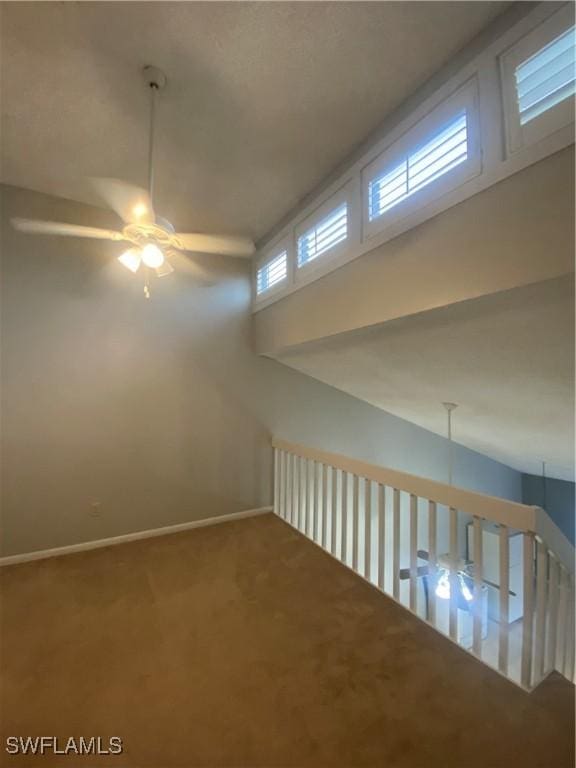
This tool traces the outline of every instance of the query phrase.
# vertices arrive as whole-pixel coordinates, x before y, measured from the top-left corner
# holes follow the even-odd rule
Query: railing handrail
[[[274,438],[274,512],[344,564],[451,639],[529,691],[554,669],[574,681],[574,547],[543,509],[476,492],[329,452]],[[509,643],[510,623],[520,619],[521,645]],[[472,516],[472,552],[468,551],[470,536],[462,536],[465,521],[459,512]],[[465,623],[460,599],[467,601],[469,619]],[[515,559],[511,564],[513,530],[523,532],[514,538]],[[488,639],[492,620],[492,639],[497,632],[497,648]],[[439,541],[444,549],[449,539],[449,551],[439,556]],[[409,589],[401,590],[400,579],[409,579]],[[417,586],[420,575],[428,578],[421,589]],[[422,570],[417,561],[428,560],[427,568]],[[490,587],[497,590],[492,599],[487,600]],[[496,532],[486,521],[499,523]],[[437,515],[438,505],[449,508]],[[465,567],[460,565],[465,554]]]
[[[537,507],[514,502],[498,497],[491,496],[453,486],[437,481],[355,459],[346,456],[293,443],[277,438],[273,438],[273,447],[338,469],[414,495],[460,511],[475,516],[501,524],[516,530],[537,533],[536,525]]]

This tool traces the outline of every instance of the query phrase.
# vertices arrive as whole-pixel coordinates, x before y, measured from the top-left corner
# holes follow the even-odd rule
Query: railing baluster
[[[290,500],[290,507],[292,511],[292,524],[294,528],[298,528],[298,463],[299,459],[295,454],[291,454],[290,461],[290,477],[291,481]]]
[[[289,454],[289,468],[290,482],[289,487],[290,507],[289,505],[290,513],[290,522],[292,526],[296,527],[296,474],[297,470],[296,465],[296,456],[293,454]]]
[[[289,511],[288,497],[289,483],[289,454],[285,451],[283,451],[283,463],[284,467],[283,476],[283,499],[284,519],[288,521]]]
[[[569,681],[574,682],[575,670],[575,607],[574,581],[569,577],[568,584],[568,605],[569,609],[568,616],[568,642],[567,657],[564,675]]]
[[[296,529],[298,526],[298,460],[295,454],[291,453],[290,456],[290,503],[291,517],[290,521]]]
[[[509,531],[508,527],[500,524],[499,535],[499,638],[498,665],[500,671],[507,676],[508,670],[509,628]]]
[[[285,451],[284,458],[285,467],[284,484],[284,508],[286,512],[286,520],[291,523],[290,496],[290,454]]]
[[[383,592],[385,589],[385,546],[386,542],[385,509],[385,486],[378,484],[377,488],[378,490],[378,586]]]
[[[319,462],[316,463],[315,484],[315,504],[316,524],[315,541],[322,547],[323,504],[322,491],[323,490],[322,483],[322,477],[323,465]]]
[[[341,561],[346,564],[347,562],[347,533],[348,523],[347,525],[348,505],[348,472],[341,472],[341,502],[340,506],[341,514]]]
[[[297,461],[298,483],[298,487],[296,491],[298,502],[297,508],[298,516],[298,522],[297,527],[300,532],[303,526],[304,516],[304,502],[302,490],[304,479],[304,459],[300,456]]]
[[[417,569],[418,515],[417,498],[413,493],[410,496],[410,574],[409,597],[410,610],[417,613]]]
[[[523,609],[522,642],[521,684],[529,690],[532,680],[532,652],[533,630],[533,590],[534,568],[534,534],[526,531],[523,536]]]
[[[331,546],[330,550],[332,555],[337,556],[337,504],[338,500],[337,496],[338,484],[338,471],[335,467],[331,467],[331,502],[330,506],[331,510]]]
[[[561,563],[559,566],[559,597],[558,620],[558,640],[555,669],[562,674],[564,673],[566,654],[567,628],[568,598],[567,588],[566,569]]]
[[[308,472],[308,460],[302,457],[300,469],[301,474],[300,481],[300,523],[299,527],[302,533],[306,534],[307,526],[307,517],[308,513],[307,508],[307,494]]]
[[[314,542],[320,544],[320,506],[318,494],[320,489],[319,478],[319,466],[318,462],[312,462],[311,493],[311,507],[312,511],[311,530],[310,536]]]
[[[285,520],[287,511],[286,506],[286,453],[282,450],[280,453],[280,476],[281,480],[280,489],[280,516]]]
[[[437,506],[435,501],[429,501],[428,506],[428,551],[429,555],[428,586],[428,596],[427,617],[434,627],[436,624],[436,596],[435,592],[437,573]]]
[[[278,450],[278,473],[277,477],[278,487],[278,515],[282,518],[284,518],[284,500],[283,496],[284,486],[284,453],[282,450]]]
[[[274,506],[273,508],[274,514],[280,516],[280,459],[277,448],[273,448],[274,458],[274,478],[273,482],[274,494]]]
[[[281,452],[281,485],[280,498],[281,516],[285,521],[287,518],[287,500],[286,496],[287,482],[287,457],[286,453],[283,449]]]
[[[321,481],[320,486],[322,513],[322,536],[321,540],[323,549],[327,549],[328,543],[328,466],[324,464],[320,464]]]
[[[458,549],[458,514],[456,509],[451,507],[449,511],[450,520],[449,524],[450,556],[450,573],[449,577],[450,587],[449,618],[449,635],[454,641],[458,642],[458,576],[457,572],[459,560]]]
[[[369,479],[365,479],[364,501],[365,511],[365,541],[364,564],[364,575],[366,579],[371,580],[371,536],[372,520],[371,516],[372,496],[372,484]]]
[[[558,562],[554,556],[550,556],[549,565],[549,593],[550,597],[548,619],[548,625],[546,641],[546,673],[555,670],[557,639],[558,615],[559,592],[558,571]]]
[[[359,550],[359,504],[360,484],[358,475],[353,475],[353,497],[352,501],[353,505],[352,532],[352,566],[353,570],[358,571]]]
[[[399,575],[400,537],[400,490],[394,487],[393,494],[393,550],[392,557],[393,579],[393,595],[396,600],[399,600],[400,582]]]
[[[282,463],[282,451],[275,449],[274,454],[274,507],[273,509],[274,513],[281,517],[281,485]]]
[[[315,501],[316,503],[316,462],[312,459],[308,464],[308,522],[307,535],[314,541],[316,541],[316,537],[315,533],[316,529],[317,511]]]
[[[318,462],[316,463],[315,482],[315,540],[321,547],[322,543],[322,464]]]
[[[537,559],[536,602],[535,637],[534,683],[537,684],[542,678],[544,674],[544,651],[546,616],[547,590],[547,552],[545,547],[541,541],[537,540],[536,545]]]
[[[482,656],[482,626],[484,591],[483,586],[483,532],[482,521],[480,517],[474,515],[473,522],[473,549],[474,571],[474,592],[473,615],[473,651],[480,659]]]

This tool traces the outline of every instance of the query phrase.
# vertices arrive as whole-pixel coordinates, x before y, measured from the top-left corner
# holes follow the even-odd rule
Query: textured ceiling
[[[454,415],[454,440],[525,472],[539,474],[545,459],[550,476],[574,480],[574,310],[573,275],[414,316],[357,332],[352,332],[301,346],[278,357],[282,362],[383,409],[439,434],[446,434],[446,417],[441,402],[450,401],[460,404]]]
[[[85,176],[115,176],[143,185],[146,179],[148,95],[140,79],[141,66],[152,63],[164,68],[170,81],[161,101],[157,177],[157,210],[182,230],[237,232],[260,238],[396,107],[509,4],[496,2],[376,2],[258,3],[18,2],[1,4],[2,178],[4,182],[86,202],[97,202],[85,184]]]

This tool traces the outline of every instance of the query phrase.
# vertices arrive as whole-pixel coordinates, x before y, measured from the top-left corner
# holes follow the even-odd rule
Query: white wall
[[[1,556],[53,547],[233,512],[270,503],[270,439],[273,435],[442,480],[446,477],[446,440],[344,394],[276,362],[255,356],[251,348],[249,264],[238,260],[205,257],[202,262],[212,266],[216,280],[213,288],[199,289],[189,274],[179,273],[153,284],[152,300],[144,300],[141,282],[117,263],[118,244],[76,239],[34,237],[16,233],[8,222],[15,215],[107,226],[118,224],[108,214],[86,206],[6,186],[2,190],[1,244],[2,248]],[[463,447],[456,451],[455,483],[519,501],[521,494],[520,474]],[[101,503],[98,516],[90,513],[93,500]]]

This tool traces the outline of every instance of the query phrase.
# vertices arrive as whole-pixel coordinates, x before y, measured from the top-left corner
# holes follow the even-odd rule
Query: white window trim
[[[387,228],[393,223],[411,216],[417,211],[429,205],[476,176],[481,172],[481,154],[479,134],[478,105],[478,87],[475,77],[456,93],[444,101],[424,118],[420,120],[378,157],[361,170],[362,184],[363,239],[370,239]],[[434,132],[463,109],[467,111],[468,158],[463,163],[444,174],[373,220],[369,219],[369,185],[371,181],[403,159],[412,150],[433,136]]]
[[[291,239],[289,237],[283,236],[272,243],[259,257],[254,263],[253,278],[254,292],[256,295],[255,303],[263,303],[275,298],[279,293],[283,293],[288,285],[291,281],[291,274],[294,262]],[[267,290],[259,294],[256,294],[257,278],[258,271],[282,254],[285,251],[287,255],[287,273],[285,278]]]
[[[392,116],[390,126],[381,139],[377,141],[339,177],[326,186],[318,196],[296,212],[292,219],[262,247],[255,259],[260,264],[261,254],[267,254],[285,237],[288,241],[288,279],[282,283],[282,290],[256,297],[255,272],[253,283],[253,312],[259,311],[364,254],[369,252],[438,214],[556,152],[574,143],[574,124],[567,125],[533,144],[513,153],[507,151],[500,59],[504,53],[544,22],[560,12],[555,4],[541,3],[515,24],[487,45],[481,52],[418,104],[408,116],[398,119]],[[473,80],[477,82],[477,107],[481,169],[477,175],[441,196],[436,196],[427,204],[405,217],[389,222],[388,226],[368,237],[363,226],[364,196],[362,192],[363,170],[428,115]],[[347,246],[336,254],[328,252],[300,270],[296,269],[296,231],[300,224],[345,186],[350,187],[349,220],[350,235]],[[440,189],[434,182],[429,189]]]
[[[516,88],[515,72],[517,67],[544,47],[574,24],[574,14],[571,6],[564,6],[513,45],[499,57],[502,86],[502,95],[504,107],[506,146],[507,154],[511,155],[544,139],[555,132],[573,124],[575,104],[574,96],[566,99],[524,125],[521,125]]]
[[[352,244],[359,239],[357,235],[355,224],[357,217],[353,208],[352,184],[348,183],[318,206],[308,217],[300,221],[294,230],[295,276],[295,282],[300,284],[309,281],[312,274],[317,275],[324,272],[326,267],[326,262],[333,262],[349,250]],[[347,204],[347,235],[344,240],[313,259],[299,266],[297,262],[298,252],[298,239],[343,203]]]

